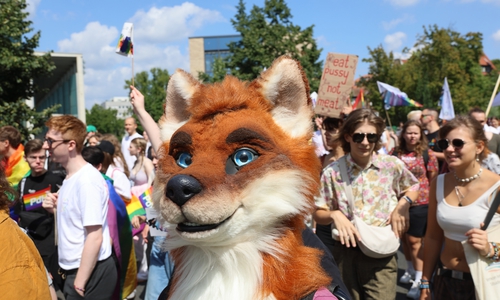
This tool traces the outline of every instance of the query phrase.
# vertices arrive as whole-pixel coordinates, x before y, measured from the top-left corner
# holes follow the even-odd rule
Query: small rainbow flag
[[[23,197],[23,201],[26,211],[30,211],[42,207],[43,200],[48,192],[50,194],[51,186],[48,187],[31,194],[25,194]]]
[[[151,207],[153,207],[152,197],[152,186],[150,186],[144,193],[139,196],[139,199],[144,209]]]
[[[126,22],[123,27],[119,41],[115,51],[118,54],[129,57],[133,57],[133,23],[130,23]]]
[[[129,216],[130,222],[135,215],[141,215],[141,216],[146,214],[145,210],[141,202],[138,197],[132,194],[131,200],[126,205],[126,209]]]

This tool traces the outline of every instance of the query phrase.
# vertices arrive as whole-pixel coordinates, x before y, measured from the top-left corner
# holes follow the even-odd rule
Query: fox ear
[[[270,68],[263,72],[259,78],[255,80],[257,87],[264,96],[273,106],[272,113],[274,121],[286,132],[292,137],[300,137],[312,134],[312,117],[313,115],[309,93],[309,85],[306,77],[299,63],[287,56],[281,56],[275,60]]]
[[[165,111],[163,116],[159,120],[159,124],[161,135],[161,141],[169,141],[173,133],[185,123],[186,123],[190,116],[187,109],[190,104],[192,96],[200,86],[200,83],[188,73],[182,70],[178,69],[171,77],[168,83],[166,95]]]

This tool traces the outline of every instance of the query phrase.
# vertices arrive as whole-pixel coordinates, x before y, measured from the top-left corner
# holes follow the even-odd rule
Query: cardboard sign
[[[338,118],[344,106],[351,105],[351,91],[353,87],[355,73],[358,60],[358,56],[354,55],[334,53],[328,53],[328,55],[324,67],[318,92],[318,96],[315,108],[315,113],[326,116]]]

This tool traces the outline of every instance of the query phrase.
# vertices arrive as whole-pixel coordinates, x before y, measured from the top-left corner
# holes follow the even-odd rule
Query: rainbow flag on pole
[[[117,46],[115,52],[121,55],[129,57],[133,57],[133,23],[130,23],[126,22],[123,27],[119,41]]]
[[[139,216],[146,215],[146,212],[141,202],[137,196],[133,194],[132,195],[131,200],[126,205],[126,209],[129,216],[130,221],[131,221],[133,217],[137,215]]]

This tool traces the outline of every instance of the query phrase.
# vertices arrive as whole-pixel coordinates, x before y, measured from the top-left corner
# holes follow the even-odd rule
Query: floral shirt
[[[417,180],[409,170],[405,168],[404,163],[400,160],[393,156],[387,155],[381,155],[374,153],[367,167],[363,169],[354,162],[350,154],[346,155],[347,172],[350,178],[355,207],[356,215],[361,218],[369,225],[379,226],[385,223],[396,206],[400,197],[407,191],[417,191],[419,186]],[[331,210],[340,210],[348,219],[352,220],[353,216],[352,210],[349,206],[340,172],[339,161],[335,161],[326,167],[323,171],[321,178],[321,184],[320,197],[317,197],[317,207],[324,207],[326,203]]]
[[[437,159],[433,151],[429,149],[428,154],[429,159],[426,167],[423,156],[419,156],[417,157],[415,152],[404,153],[397,156],[405,163],[408,170],[418,179],[419,183],[419,194],[418,198],[415,202],[415,206],[428,204],[429,198],[429,190],[430,186],[429,181],[427,176],[427,172],[439,172],[438,166],[439,167]]]

